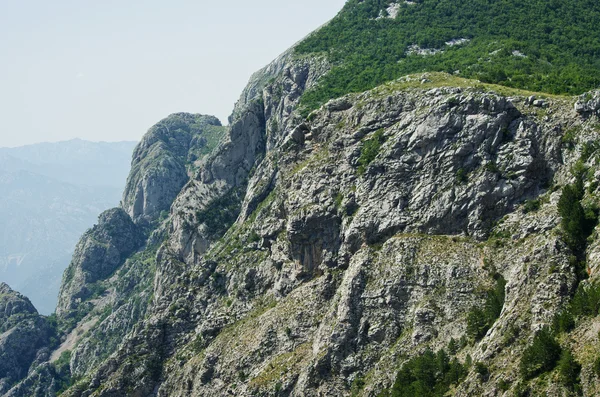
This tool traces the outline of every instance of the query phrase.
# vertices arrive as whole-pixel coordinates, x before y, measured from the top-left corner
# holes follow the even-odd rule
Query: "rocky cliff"
[[[8,285],[1,283],[0,288],[0,393],[4,394],[18,381],[23,379],[34,362],[42,362],[49,357],[49,348],[55,335],[54,329],[45,318],[41,317],[28,299],[20,294],[10,289]]]
[[[306,116],[300,104],[303,93],[315,87],[332,66],[321,56],[297,56],[291,50],[251,78],[217,146],[201,143],[221,125],[210,116],[174,115],[153,127],[135,151],[132,171],[121,208],[105,213],[96,227],[84,235],[64,279],[57,315],[61,339],[47,363],[40,359],[14,379],[23,379],[7,396],[52,395],[52,382],[62,381],[65,396],[360,396],[401,395],[405,383],[421,381],[397,375],[417,358],[444,350],[440,365],[457,370],[448,384],[432,375],[440,395],[594,395],[598,393],[598,294],[596,283],[600,245],[596,228],[600,145],[600,91],[576,97],[538,94],[464,79],[442,73],[423,73],[403,77],[368,91],[336,98]],[[545,342],[560,356],[532,355],[533,348]],[[60,376],[63,362],[68,362],[68,377]]]
[[[76,247],[73,260],[65,272],[62,283],[56,312],[57,316],[67,316],[71,310],[76,309],[82,301],[87,300],[94,292],[92,286],[96,286],[98,282],[107,278],[124,263],[130,255],[143,245],[144,239],[142,233],[123,209],[118,208],[106,211],[99,216],[98,224],[86,232]]]
[[[136,223],[142,221],[151,222],[157,219],[162,212],[167,212],[172,202],[186,183],[188,179],[188,175],[202,158],[211,151],[218,142],[223,132],[220,121],[213,116],[196,115],[180,113],[171,115],[151,128],[134,150],[132,162],[132,169],[128,179],[122,202],[122,206]]]

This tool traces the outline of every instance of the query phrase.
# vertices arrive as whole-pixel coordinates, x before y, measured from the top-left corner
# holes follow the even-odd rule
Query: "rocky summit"
[[[488,82],[473,75],[435,70],[383,77],[374,84],[334,86],[341,69],[358,58],[336,58],[332,31],[359,23],[380,25],[382,38],[388,26],[412,13],[425,12],[433,1],[397,2],[350,2],[334,20],[251,77],[225,128],[214,116],[175,113],[151,128],[136,149],[121,207],[103,213],[96,226],[84,234],[64,275],[56,315],[40,317],[26,298],[0,285],[0,392],[7,396],[299,396],[592,396],[600,394],[600,242],[598,224],[600,192],[600,90],[573,92],[584,86],[533,92],[510,79]],[[474,37],[458,40],[453,31],[442,31],[448,47],[484,45]],[[320,51],[308,52],[308,42]],[[595,68],[592,60],[581,67]]]

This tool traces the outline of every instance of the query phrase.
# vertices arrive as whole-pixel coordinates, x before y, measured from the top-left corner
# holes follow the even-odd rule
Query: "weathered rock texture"
[[[376,396],[392,384],[401,363],[429,348],[436,350],[466,335],[467,311],[482,304],[498,273],[507,281],[503,313],[481,340],[460,345],[456,358],[484,363],[491,373],[485,380],[474,370],[452,392],[458,396],[511,394],[524,385],[518,371],[519,358],[537,330],[547,325],[568,302],[577,284],[576,262],[561,233],[557,205],[561,187],[573,180],[570,171],[589,142],[596,141],[599,125],[592,98],[545,98],[543,104],[531,100],[529,93],[489,86],[441,74],[411,76],[369,91],[332,101],[303,119],[298,112],[298,99],[329,67],[320,59],[295,59],[286,54],[253,78],[235,109],[223,140],[190,171],[180,147],[156,140],[161,158],[180,160],[153,168],[133,167],[130,186],[123,203],[129,214],[116,210],[83,238],[72,265],[74,282],[65,277],[60,314],[76,313],[61,348],[72,350],[70,369],[77,379],[64,396],[350,396]],[[582,366],[583,393],[594,396],[599,386],[591,367],[596,353],[598,319],[583,319],[560,343],[569,344]],[[534,394],[565,395],[566,389],[552,376],[528,384]],[[581,161],[591,169],[585,200],[595,201],[598,188],[593,182],[597,171],[595,152]],[[592,281],[596,277],[598,248],[596,233],[590,238],[588,261]],[[151,136],[167,129],[155,127],[137,150],[139,164],[150,164],[144,147],[153,147]],[[181,175],[182,183],[157,192],[165,175]],[[539,210],[524,212],[522,203],[538,198]],[[138,229],[152,228],[146,243],[138,242]],[[167,169],[159,178],[140,169]],[[165,219],[156,218],[158,208],[171,210]],[[18,396],[29,390],[23,382]],[[80,292],[94,288],[96,295]]]
[[[196,115],[184,113],[172,114],[151,128],[134,150],[131,173],[128,178],[122,202],[122,206],[134,221],[152,222],[158,218],[162,211],[168,211],[173,201],[188,180],[188,173],[191,166],[211,150],[214,144],[215,134],[217,140],[221,133],[221,122],[213,116]]]
[[[93,293],[89,286],[110,276],[135,251],[143,245],[143,235],[139,229],[124,210],[118,208],[105,211],[99,217],[98,224],[86,232],[76,247],[72,262],[66,270],[63,279],[56,312],[58,316],[65,316],[71,310],[76,308],[77,304],[89,298]]]
[[[6,393],[13,384],[25,377],[32,363],[48,357],[48,349],[43,348],[49,344],[54,331],[43,317],[39,316],[35,308],[27,298],[16,292],[11,290],[8,285],[0,282],[0,394]]]

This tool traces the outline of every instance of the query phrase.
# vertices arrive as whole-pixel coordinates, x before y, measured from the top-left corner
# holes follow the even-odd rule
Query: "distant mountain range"
[[[54,310],[63,271],[69,263],[76,243],[81,234],[95,223],[99,214],[104,210],[118,204],[129,171],[131,155],[136,142],[98,143],[76,139],[57,143],[43,143],[13,148],[0,148],[0,280],[28,296],[41,313],[48,314]]]

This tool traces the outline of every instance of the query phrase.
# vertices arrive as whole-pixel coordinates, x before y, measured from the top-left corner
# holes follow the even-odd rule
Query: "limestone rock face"
[[[581,96],[575,104],[575,111],[580,114],[586,116],[596,115],[600,115],[600,91],[595,91]]]
[[[405,231],[433,234],[463,234],[480,238],[485,237],[496,220],[512,209],[514,205],[538,194],[552,177],[560,161],[560,134],[543,132],[539,124],[524,115],[508,99],[495,95],[483,95],[455,88],[435,88],[414,94],[403,92],[381,95],[376,91],[360,95],[345,104],[348,109],[342,111],[334,101],[308,125],[312,141],[306,147],[329,144],[328,166],[336,169],[327,177],[325,168],[320,178],[298,178],[299,188],[294,191],[299,201],[312,200],[319,195],[323,201],[327,194],[339,194],[343,204],[350,196],[357,209],[345,232],[345,242],[360,241],[365,235],[369,243]],[[378,130],[379,152],[366,167],[361,150]],[[319,170],[311,167],[306,170],[313,173]],[[356,175],[358,168],[364,175]]]
[[[214,237],[215,225],[206,217],[207,213],[222,211],[224,216],[214,220],[229,227],[241,210],[240,205],[248,205],[242,201],[252,173],[273,148],[283,141],[288,126],[298,122],[299,117],[295,111],[302,93],[314,85],[328,69],[327,63],[317,59],[294,60],[286,53],[262,70],[253,75],[248,86],[244,91],[230,118],[230,128],[222,143],[204,162],[199,173],[184,188],[173,204],[173,212],[170,247],[180,258],[192,260],[205,252]],[[254,207],[259,203],[254,202],[249,204]]]
[[[76,247],[72,262],[65,271],[59,297],[56,313],[60,316],[64,316],[80,302],[88,298],[92,293],[89,286],[97,281],[106,279],[135,251],[143,245],[144,241],[143,233],[133,222],[127,213],[123,209],[117,208],[106,211],[99,216],[98,224],[86,232]]]
[[[0,283],[0,394],[6,393],[12,385],[27,375],[28,370],[39,354],[44,354],[40,350],[47,345],[54,332],[47,322],[45,318],[41,317],[28,299],[10,288],[7,284]]]
[[[28,299],[17,292],[13,291],[6,283],[0,283],[0,320],[4,326],[11,317],[20,314],[38,314],[35,308]]]
[[[483,304],[498,274],[506,280],[506,300],[500,317],[481,340],[462,346],[456,356],[462,361],[469,357],[497,369],[484,384],[473,370],[456,390],[456,395],[493,395],[502,379],[518,380],[518,359],[535,331],[549,324],[569,299],[577,282],[571,249],[562,241],[556,204],[561,193],[549,185],[570,183],[569,169],[579,156],[566,150],[563,135],[566,129],[580,128],[582,144],[593,137],[594,119],[574,112],[574,101],[547,99],[544,109],[534,105],[526,95],[504,96],[463,80],[459,86],[448,76],[435,74],[409,77],[371,91],[334,100],[304,119],[291,99],[306,86],[302,82],[319,63],[291,61],[269,83],[253,86],[254,98],[242,97],[223,143],[208,155],[193,178],[184,186],[171,207],[171,215],[150,239],[161,245],[148,259],[130,258],[108,286],[115,285],[112,313],[91,328],[95,336],[81,338],[71,366],[86,381],[69,390],[66,395],[114,396],[125,390],[141,395],[176,396],[291,396],[352,395],[376,396],[393,383],[398,366],[408,357],[446,347],[450,339],[465,339],[468,311]],[[521,204],[538,199],[540,210],[524,213]],[[109,335],[104,351],[96,346],[100,333]],[[124,303],[146,301],[143,311]],[[591,244],[590,255],[595,258],[598,244]],[[270,96],[280,90],[287,100]],[[133,280],[144,287],[132,290]],[[156,269],[143,276],[141,269]],[[126,335],[112,330],[127,329]]]
[[[591,236],[585,253],[573,252],[564,240],[558,208],[562,187],[574,181],[572,171],[585,169],[584,203],[596,203],[598,191],[598,117],[576,109],[582,98],[546,98],[542,107],[528,94],[436,73],[409,76],[366,92],[333,100],[306,116],[301,111],[301,94],[314,85],[330,66],[319,58],[299,59],[286,55],[253,77],[235,109],[221,142],[204,155],[178,139],[186,128],[155,127],[140,146],[122,209],[111,210],[85,235],[65,276],[58,318],[72,326],[53,355],[67,348],[71,350],[70,372],[78,381],[67,388],[64,396],[357,396],[376,397],[392,385],[400,365],[428,349],[439,350],[455,339],[453,357],[462,362],[480,362],[491,370],[485,380],[474,366],[452,392],[458,396],[499,395],[521,391],[520,358],[537,331],[549,325],[567,305],[580,281],[587,285],[597,279],[599,251],[598,229]],[[589,350],[597,341],[600,319],[579,319],[575,330],[560,341],[581,361],[583,394],[595,395],[600,388]],[[505,300],[498,317],[477,341],[468,331],[468,312],[484,305],[499,278],[505,279]],[[53,388],[47,360],[42,359],[13,390],[11,396],[25,396],[44,383]],[[567,395],[567,389],[552,376],[528,385],[533,395]],[[590,280],[581,281],[576,255],[587,255]],[[181,171],[179,190],[162,178],[175,168]],[[157,216],[157,208],[171,209],[167,216]]]
[[[33,396],[38,397],[55,397],[60,389],[58,383],[56,382],[54,369],[50,363],[44,362],[33,371],[31,371],[26,378],[8,391],[4,396],[9,397]]]
[[[222,130],[220,121],[212,116],[179,113],[172,115],[161,121],[151,128],[134,150],[131,170],[123,197],[122,206],[135,222],[151,222],[157,219],[163,211],[168,211],[172,202],[186,183],[192,170],[192,165],[210,151],[220,136]]]

